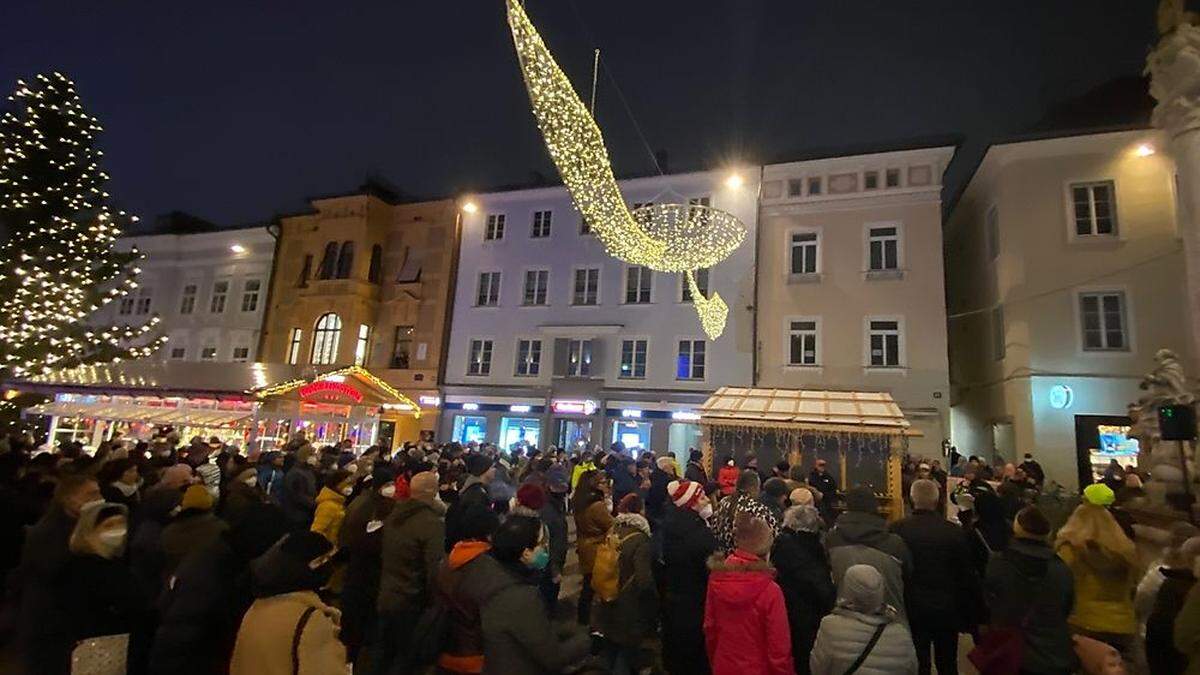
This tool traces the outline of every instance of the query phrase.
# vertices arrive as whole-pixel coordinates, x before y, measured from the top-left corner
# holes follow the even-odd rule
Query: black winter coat
[[[656,467],[650,474],[650,487],[645,500],[646,514],[649,521],[656,527],[663,515],[665,505],[669,500],[667,493],[667,485],[676,477]]]
[[[21,599],[18,629],[30,667],[33,671],[51,673],[66,672],[73,637],[67,622],[69,605],[62,605],[58,585],[69,562],[68,541],[75,525],[75,519],[70,517],[57,505],[52,505],[45,515],[27,532],[14,587],[19,589]]]
[[[783,592],[792,639],[792,652],[795,657],[796,672],[802,674],[810,672],[807,655],[811,652],[822,618],[832,610],[836,597],[836,590],[832,581],[830,564],[824,547],[817,533],[803,532],[785,528],[775,541],[771,555],[771,561],[777,572],[776,580]]]
[[[64,568],[56,590],[59,594],[59,605],[69,609],[67,621],[73,643],[85,638],[130,633],[129,673],[141,673],[149,640],[149,618],[150,600],[143,585],[139,583],[123,560],[112,560],[89,554],[71,556]]]
[[[704,468],[701,464],[693,462],[688,462],[685,471],[685,479],[689,481],[700,483],[702,485],[707,485],[709,478]]]
[[[317,480],[315,472],[306,464],[296,463],[284,475],[280,497],[280,504],[289,520],[296,527],[307,529],[311,523],[315,507],[315,501],[317,493]]]
[[[1187,595],[1197,581],[1191,570],[1164,568],[1160,569],[1165,578],[1155,599],[1153,608],[1146,622],[1145,650],[1150,672],[1156,675],[1180,675],[1186,672],[1189,657],[1177,651],[1174,639],[1174,628],[1176,618],[1184,606]]]
[[[460,490],[457,500],[451,503],[445,514],[445,537],[444,550],[448,554],[455,544],[464,539],[462,534],[463,526],[462,522],[463,516],[471,506],[490,506],[491,502],[486,485],[480,482],[474,482]]]
[[[663,617],[663,660],[666,670],[673,675],[710,672],[704,645],[703,621],[709,571],[707,565],[708,558],[716,551],[717,543],[715,536],[703,519],[693,509],[682,509],[671,504],[666,507],[662,530],[662,542],[664,595],[662,599]]]
[[[1042,674],[1071,673],[1077,664],[1067,620],[1074,606],[1074,581],[1071,571],[1046,543],[1024,539],[1014,539],[1005,551],[993,557],[989,563],[985,583],[985,594],[994,626],[1021,627],[1024,640],[1022,672]]]
[[[915,626],[969,631],[981,618],[982,597],[980,580],[975,573],[973,557],[966,533],[934,511],[917,511],[912,515],[891,525],[890,530],[904,540],[912,557],[912,568],[905,585],[905,602],[910,623]]]

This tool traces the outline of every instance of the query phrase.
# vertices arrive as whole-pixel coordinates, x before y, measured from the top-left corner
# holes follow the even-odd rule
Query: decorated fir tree
[[[19,81],[0,122],[0,262],[0,378],[21,377],[56,369],[148,355],[165,340],[153,334],[157,316],[140,326],[97,326],[88,324],[88,316],[136,287],[138,253],[113,250],[121,225],[137,219],[111,208],[95,137],[102,130],[97,120],[86,112],[72,82],[62,74],[37,75],[32,82]]]

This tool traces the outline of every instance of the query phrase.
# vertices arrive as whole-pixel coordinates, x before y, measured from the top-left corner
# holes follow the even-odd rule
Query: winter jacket
[[[896,610],[900,620],[907,624],[907,616],[905,608],[905,581],[912,568],[912,558],[908,547],[898,535],[888,532],[883,518],[874,514],[854,512],[846,512],[840,515],[826,539],[835,585],[839,585],[847,569],[856,564],[866,564],[873,567],[883,576],[885,583],[885,602]]]
[[[320,534],[336,546],[339,540],[339,531],[346,512],[345,507],[345,497],[336,491],[324,486],[316,499],[317,504],[310,530]]]
[[[1137,624],[1134,614],[1132,596],[1138,579],[1136,568],[1123,558],[1090,543],[1083,551],[1065,543],[1057,547],[1056,554],[1070,568],[1074,578],[1075,606],[1070,618],[1070,625],[1087,631],[1131,635],[1136,632]]]
[[[771,561],[778,573],[776,580],[783,592],[788,615],[792,647],[798,673],[808,672],[809,663],[806,655],[810,653],[823,617],[833,608],[836,592],[831,577],[831,571],[827,554],[817,533],[797,531],[785,528],[775,542],[772,550]]]
[[[740,472],[734,465],[726,464],[719,469],[717,481],[720,487],[721,496],[727,497],[731,496],[735,489]]]
[[[634,462],[630,457],[610,455],[609,460],[606,464],[606,470],[611,480],[614,503],[618,503],[621,497],[637,490],[640,480],[636,474],[630,473],[629,468]]]
[[[886,626],[869,654],[857,671],[855,675],[890,675],[913,674],[918,673],[918,663],[914,644],[908,628],[892,614],[868,614],[839,607],[821,620],[819,632],[808,660],[812,675],[843,675],[865,650],[872,637],[881,624]]]
[[[587,576],[591,574],[594,566],[597,549],[607,534],[614,521],[605,502],[601,500],[594,502],[581,512],[577,511],[574,515],[576,524],[577,551],[581,574]]]
[[[460,491],[457,499],[448,508],[445,515],[445,534],[444,551],[449,552],[453,546],[463,539],[461,532],[463,514],[468,513],[472,507],[481,506],[490,507],[491,502],[487,487],[477,477],[470,477]]]
[[[286,473],[283,479],[279,502],[290,521],[297,527],[307,528],[312,520],[317,492],[317,481],[316,476],[312,468],[302,462],[296,462]]]
[[[667,493],[667,486],[671,481],[676,480],[675,476],[656,467],[650,474],[650,487],[645,502],[645,506],[647,518],[656,525],[663,515],[665,505],[669,500]]]
[[[85,638],[126,633],[131,633],[130,655],[141,654],[141,658],[134,658],[132,662],[141,662],[149,641],[149,613],[151,599],[123,560],[105,558],[91,554],[71,555],[65,566],[57,587],[60,606],[68,608],[67,625],[70,631],[72,644]]]
[[[365,643],[376,622],[382,562],[383,523],[397,502],[379,494],[377,490],[368,490],[351,502],[339,532],[339,547],[347,551],[347,562],[341,594],[342,619],[340,636],[352,659],[356,658],[360,647]]]
[[[658,610],[658,596],[652,568],[652,546],[650,542],[650,527],[646,518],[638,514],[627,513],[616,516],[612,532],[621,542],[619,546],[619,592],[616,598],[608,602],[597,599],[592,617],[594,627],[614,644],[627,647],[636,647],[647,637],[655,633]]]
[[[552,573],[561,574],[565,568],[569,545],[569,534],[564,502],[561,498],[551,495],[544,506],[539,511],[540,518],[548,534],[549,541],[550,567]]]
[[[810,473],[807,481],[808,485],[814,488],[820,492],[822,497],[820,502],[821,508],[826,509],[830,508],[838,490],[836,482],[832,476],[827,473],[819,472],[814,468]]]
[[[577,464],[572,470],[570,484],[572,491],[576,488],[580,478],[583,474],[589,471],[593,471],[597,469],[596,465],[592,461]]]
[[[1033,674],[1056,674],[1073,672],[1075,657],[1067,620],[1075,601],[1074,584],[1071,571],[1046,543],[1027,539],[1014,539],[1005,551],[994,556],[989,563],[984,584],[986,598],[993,626],[1020,627],[1024,640],[1023,672]]]
[[[715,555],[709,561],[710,572],[704,615],[705,644],[713,675],[793,675],[794,668],[787,614],[783,593],[774,580],[774,571],[768,563],[751,554],[738,550],[726,557]]]
[[[204,461],[194,467],[195,473],[215,500],[219,497],[220,490],[221,470],[216,464],[208,461]]]
[[[321,601],[313,591],[299,591],[256,599],[246,613],[239,629],[229,671],[230,675],[326,675],[351,672],[346,662],[346,652],[338,637],[338,611]],[[293,661],[292,648],[303,616],[308,608],[313,609],[300,629],[296,663]]]
[[[716,537],[718,544],[723,552],[731,552],[734,547],[734,531],[737,515],[744,512],[763,520],[771,527],[776,537],[780,531],[780,523],[772,510],[760,501],[745,493],[738,493],[724,499],[718,505],[710,523]]]
[[[1175,648],[1189,660],[1189,666],[1185,675],[1200,675],[1200,584],[1194,584],[1186,597],[1183,605],[1176,617],[1174,628],[1174,636]]]
[[[705,486],[709,481],[707,473],[703,466],[699,463],[689,461],[685,468],[684,478],[688,481],[697,482]]]
[[[44,516],[27,531],[14,586],[21,590],[18,631],[27,656],[49,672],[59,672],[67,668],[72,636],[67,621],[68,607],[61,604],[57,585],[70,559],[68,541],[76,523],[75,519],[67,515],[59,505],[53,503]]]
[[[484,655],[483,675],[545,675],[562,672],[565,668],[582,660],[588,655],[591,645],[590,637],[581,631],[563,639],[556,637],[556,630],[547,617],[533,578],[526,571],[499,564],[498,571],[488,565],[487,570],[490,596],[483,603],[480,614],[483,633]],[[490,578],[493,574],[498,578],[494,582]]]
[[[177,514],[174,519],[163,528],[161,538],[164,561],[164,578],[170,576],[187,555],[212,543],[230,526],[208,510],[188,509]]]
[[[707,562],[716,549],[716,539],[709,527],[696,511],[671,504],[666,507],[662,530],[662,554],[664,569],[662,577],[664,588],[663,607],[663,661],[667,671],[675,675],[689,675],[707,673],[709,668],[703,644],[703,620],[709,573]]]
[[[1165,578],[1155,598],[1152,609],[1146,622],[1145,643],[1145,652],[1150,671],[1156,675],[1182,675],[1186,670],[1188,662],[1187,656],[1175,648],[1174,637],[1176,619],[1183,607],[1188,593],[1196,584],[1196,578],[1190,569],[1159,568]]]
[[[236,524],[249,510],[261,508],[269,502],[259,488],[250,486],[240,482],[235,482],[226,486],[223,505],[221,511],[221,517],[231,525]]]
[[[946,520],[940,513],[932,511],[917,511],[911,516],[892,524],[890,530],[904,541],[912,557],[912,571],[905,583],[905,608],[911,624],[934,629],[969,630],[980,616],[978,605],[982,604],[982,589],[980,581],[976,575],[968,539],[962,529]]]
[[[484,665],[484,642],[480,607],[505,585],[506,576],[499,564],[487,554],[491,545],[477,541],[462,541],[457,544],[439,570],[436,581],[437,596],[449,611],[449,632],[445,651],[438,657],[438,666],[444,670],[456,673],[481,673]]]
[[[135,524],[130,529],[132,534],[129,544],[129,560],[131,569],[135,575],[150,592],[152,597],[156,596],[164,578],[165,556],[162,546],[162,531],[171,518],[170,514],[181,501],[181,492],[175,489],[161,488],[152,488],[144,496]]]
[[[396,504],[383,525],[382,568],[377,608],[380,612],[419,611],[428,605],[430,584],[444,557],[445,530],[440,513],[434,505],[421,500],[411,499]]]
[[[101,486],[101,493],[105,501],[124,505],[132,514],[138,506],[140,502],[140,495],[137,486],[129,486],[118,482],[114,482]]]

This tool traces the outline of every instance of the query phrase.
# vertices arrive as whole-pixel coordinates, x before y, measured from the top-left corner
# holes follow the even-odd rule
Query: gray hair
[[[784,527],[790,530],[814,533],[820,531],[822,523],[818,510],[810,505],[797,505],[787,509],[784,514]]]
[[[931,510],[936,509],[939,500],[940,492],[940,487],[935,481],[928,479],[918,479],[912,483],[910,490],[910,497],[915,508],[925,510]]]

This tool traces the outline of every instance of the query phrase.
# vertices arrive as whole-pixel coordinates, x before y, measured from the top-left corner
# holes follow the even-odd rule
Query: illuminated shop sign
[[[441,403],[441,399],[439,396],[421,395],[418,400],[421,405],[433,407],[438,407]]]
[[[621,416],[625,418],[642,418],[642,411],[638,409],[623,409],[621,412]]]
[[[595,411],[597,406],[595,401],[589,400],[554,400],[551,407],[554,413],[561,414],[575,414],[592,415]]]
[[[509,405],[509,412],[522,413],[529,413],[533,408],[529,405]]]
[[[673,420],[686,421],[697,421],[700,419],[700,415],[694,412],[688,411],[677,411],[672,413],[671,417]]]
[[[319,380],[304,385],[299,388],[299,394],[303,399],[307,399],[322,395],[322,398],[341,396],[347,397],[357,402],[361,402],[364,395],[352,386],[344,383],[330,380]]]
[[[479,404],[475,403],[462,403],[462,409],[464,410],[471,411],[475,411],[479,410]]]

